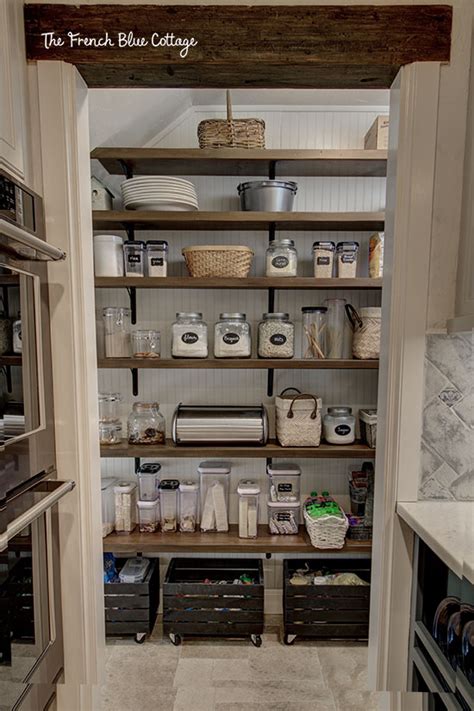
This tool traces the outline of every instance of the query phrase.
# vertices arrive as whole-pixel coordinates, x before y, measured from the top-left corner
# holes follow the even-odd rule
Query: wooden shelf
[[[217,175],[240,176],[269,176],[270,168],[274,166],[276,176],[317,176],[334,177],[341,176],[364,177],[382,177],[386,176],[387,151],[355,149],[345,150],[330,150],[234,149],[179,149],[98,147],[91,154],[91,158],[99,160],[106,170],[112,174],[123,175],[125,167],[136,175]]]
[[[192,211],[186,212],[148,211],[114,211],[100,210],[93,212],[93,229],[98,230],[119,230],[132,226],[140,230],[249,230],[268,231],[270,225],[275,225],[275,228],[296,231],[304,230],[323,231],[379,231],[384,229],[384,212],[261,212],[241,211],[219,212]]]
[[[22,366],[22,355],[0,355],[0,367],[5,366]]]
[[[215,277],[209,278],[195,278],[187,276],[173,276],[164,278],[156,277],[95,277],[95,288],[102,288],[189,289],[253,289],[258,290],[271,288],[292,290],[343,289],[366,289],[370,290],[382,288],[382,279],[360,278],[340,278],[318,279],[311,277],[295,277],[281,278],[266,277],[224,278]]]
[[[130,445],[124,440],[119,444],[101,446],[101,457],[106,458],[126,457],[131,458],[270,458],[285,458],[344,459],[371,459],[375,458],[375,449],[371,448],[364,444],[356,443],[349,445],[332,445],[323,443],[318,447],[282,447],[271,439],[266,446],[193,445],[177,446],[171,440],[167,440],[166,444],[153,446],[141,445]]]
[[[126,553],[178,552],[195,553],[223,552],[254,553],[329,553],[333,555],[364,554],[370,557],[372,546],[371,541],[357,541],[347,540],[343,548],[339,550],[315,549],[311,544],[306,530],[302,526],[298,535],[274,535],[270,534],[266,525],[258,525],[258,539],[244,539],[238,537],[238,526],[232,524],[228,533],[209,532],[181,533],[140,533],[136,531],[129,534],[122,534],[112,533],[103,539],[103,548],[105,552]]]
[[[134,368],[141,369],[283,369],[355,369],[359,370],[372,369],[379,369],[379,360],[331,359],[261,359],[257,358],[239,359],[195,359],[121,358],[104,358],[98,360],[98,367],[104,369],[130,369]]]

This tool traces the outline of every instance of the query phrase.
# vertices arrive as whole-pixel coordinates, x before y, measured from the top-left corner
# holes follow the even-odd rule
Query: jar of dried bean
[[[164,444],[165,440],[165,420],[159,409],[159,403],[134,403],[133,409],[128,418],[128,438],[129,444],[146,445],[155,445]]]
[[[258,327],[258,356],[261,358],[294,358],[294,324],[290,322],[288,313],[265,313]]]

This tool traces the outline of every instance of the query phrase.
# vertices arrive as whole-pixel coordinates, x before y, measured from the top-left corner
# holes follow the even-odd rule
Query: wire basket
[[[183,248],[182,253],[184,257],[190,276],[203,278],[216,277],[243,278],[247,277],[251,267],[254,254],[253,250],[246,246],[226,245],[212,245],[210,246],[196,246]]]
[[[255,149],[265,148],[265,122],[261,119],[255,118],[237,119],[233,119],[230,92],[226,91],[227,115],[227,119],[209,119],[201,121],[198,126],[198,138],[200,148],[232,148]]]
[[[314,518],[310,517],[304,508],[304,519],[306,528],[312,544],[315,548],[326,549],[340,549],[344,546],[346,534],[349,524],[346,516],[342,510],[340,516],[330,515]]]

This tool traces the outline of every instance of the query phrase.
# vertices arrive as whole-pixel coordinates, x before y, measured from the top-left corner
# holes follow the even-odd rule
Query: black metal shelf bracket
[[[138,396],[138,370],[137,368],[133,368],[131,369],[132,379],[132,391],[134,397]]]
[[[274,387],[274,370],[270,368],[267,372],[267,396],[272,398]],[[268,312],[270,313],[274,312],[275,306],[275,288],[268,288]],[[276,223],[270,223],[269,228],[268,235],[269,243],[275,239],[276,229]],[[272,172],[272,168],[270,165],[270,173]],[[273,168],[273,175],[274,173],[274,166]]]
[[[133,178],[133,170],[129,164],[124,160],[123,159],[119,159],[119,163],[125,176],[127,180]]]

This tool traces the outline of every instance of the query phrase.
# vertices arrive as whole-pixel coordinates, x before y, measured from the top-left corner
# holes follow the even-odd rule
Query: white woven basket
[[[353,338],[352,353],[354,358],[359,359],[378,359],[380,354],[381,328],[381,307],[372,307],[362,308],[359,315],[355,309],[349,304],[346,308],[353,330]]]
[[[316,548],[327,549],[339,549],[343,548],[347,531],[349,526],[347,518],[343,511],[341,516],[328,515],[315,519],[310,516],[304,508],[304,518],[306,529],[309,535],[312,545]]]
[[[296,390],[289,387],[276,397],[276,436],[281,446],[285,447],[296,446],[319,446],[321,438],[321,416],[322,400],[309,394],[301,394],[298,390],[296,395],[286,395],[286,390]]]

